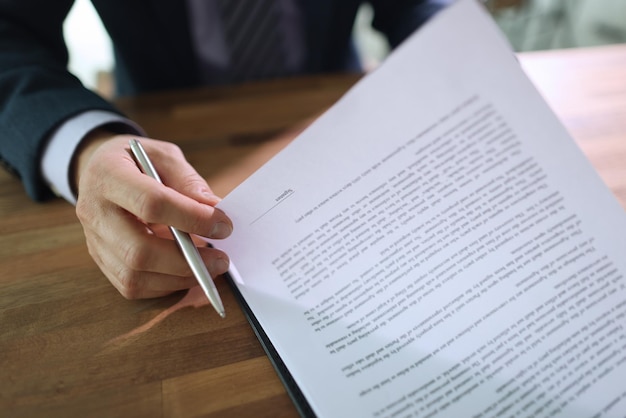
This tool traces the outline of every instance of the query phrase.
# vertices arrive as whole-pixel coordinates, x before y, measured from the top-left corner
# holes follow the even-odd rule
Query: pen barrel
[[[210,302],[221,317],[225,318],[225,313],[223,305],[213,281],[201,257],[197,248],[188,234],[170,226],[169,228],[175,239],[185,259]],[[163,184],[156,170],[140,142],[133,138],[129,140],[129,145],[132,153],[137,163],[143,172],[160,183]]]
[[[224,310],[222,303],[219,297],[214,283],[201,257],[197,248],[191,239],[190,235],[173,227],[169,227],[182,253],[201,287],[211,303],[221,315]]]

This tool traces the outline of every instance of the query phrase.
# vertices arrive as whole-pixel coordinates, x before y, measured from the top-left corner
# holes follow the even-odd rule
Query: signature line
[[[249,225],[253,225],[255,223],[268,213],[290,197],[296,192],[292,191],[291,191],[279,201],[274,205],[267,210],[251,222]]]

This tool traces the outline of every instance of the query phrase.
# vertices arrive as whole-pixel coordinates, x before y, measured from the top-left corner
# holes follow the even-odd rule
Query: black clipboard
[[[257,337],[282,383],[295,406],[300,416],[304,418],[317,418],[309,403],[273,345],[269,338],[262,328],[252,311],[239,290],[232,277],[229,273],[225,273],[223,276],[231,288],[248,321]]]

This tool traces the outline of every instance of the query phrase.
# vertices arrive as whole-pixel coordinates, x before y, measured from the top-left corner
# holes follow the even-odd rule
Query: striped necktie
[[[286,75],[284,40],[281,36],[279,24],[280,20],[277,0],[219,0],[220,9],[222,14],[224,33],[230,56],[230,81],[235,82],[257,79],[263,79],[279,77]]]

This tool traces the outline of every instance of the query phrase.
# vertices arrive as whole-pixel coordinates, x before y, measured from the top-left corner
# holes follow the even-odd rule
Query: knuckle
[[[99,254],[97,248],[97,246],[93,244],[91,239],[87,236],[85,241],[86,243],[88,253],[93,260],[100,266],[101,262]]]
[[[206,187],[204,182],[195,172],[191,172],[184,175],[181,179],[181,184],[184,190],[192,190],[201,189]]]
[[[135,200],[136,215],[143,220],[150,223],[154,223],[158,220],[163,208],[164,197],[162,191],[158,190],[150,190],[138,193]]]
[[[148,247],[140,245],[127,245],[122,248],[122,261],[125,267],[133,271],[141,271],[146,269],[149,264],[150,260],[150,250]]]
[[[77,201],[75,211],[77,217],[80,223],[84,225],[90,222],[94,218],[92,205],[85,199],[79,198]]]
[[[162,142],[159,146],[159,152],[165,157],[173,157],[177,158],[182,156],[183,154],[181,148],[177,145],[173,143],[169,142]]]
[[[117,277],[119,285],[118,290],[125,299],[132,300],[141,298],[143,287],[143,281],[136,271],[129,269],[121,269],[118,273]]]

